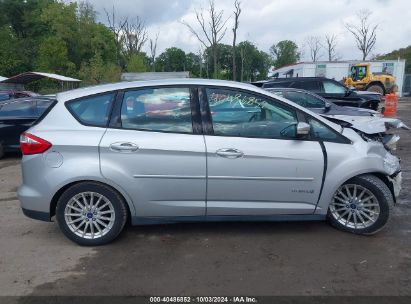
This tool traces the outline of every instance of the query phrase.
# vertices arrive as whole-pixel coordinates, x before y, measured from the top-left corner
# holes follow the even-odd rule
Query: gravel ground
[[[411,132],[400,131],[401,138],[398,152],[402,159],[404,188],[394,211],[393,219],[385,230],[372,237],[357,236],[338,231],[322,222],[276,223],[230,223],[186,224],[140,227],[129,227],[116,242],[104,247],[92,248],[79,247],[66,239],[59,231],[56,223],[44,223],[25,218],[20,210],[15,191],[21,180],[19,156],[10,156],[0,161],[0,295],[224,295],[411,295],[411,185]],[[399,103],[399,117],[411,127],[411,99]]]

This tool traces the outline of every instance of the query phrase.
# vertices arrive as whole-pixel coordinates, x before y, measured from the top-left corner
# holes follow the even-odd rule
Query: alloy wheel
[[[374,224],[377,221],[380,214],[380,205],[375,195],[369,189],[357,184],[345,184],[340,187],[335,194],[329,208],[332,217],[341,224],[348,228],[359,229],[367,228]]]
[[[72,232],[81,238],[90,239],[95,239],[100,238],[108,233],[113,227],[115,220],[115,212],[114,207],[110,200],[105,197],[105,196],[95,192],[81,192],[72,197],[67,204],[64,211],[64,218],[67,225]]]

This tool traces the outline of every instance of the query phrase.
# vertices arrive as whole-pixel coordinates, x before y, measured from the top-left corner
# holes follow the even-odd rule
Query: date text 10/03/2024
[[[258,300],[254,297],[241,296],[227,297],[211,297],[203,296],[199,297],[181,296],[176,297],[150,297],[150,303],[258,303]]]

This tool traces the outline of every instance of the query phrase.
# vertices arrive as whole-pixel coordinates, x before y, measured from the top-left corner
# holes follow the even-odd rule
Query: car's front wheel
[[[126,205],[123,198],[113,189],[103,184],[92,182],[84,182],[76,184],[69,188],[62,194],[57,203],[56,212],[57,221],[63,233],[71,240],[81,245],[88,246],[93,246],[102,245],[110,242],[116,238],[123,229],[127,219],[127,212]]]
[[[359,234],[374,234],[383,228],[387,222],[390,216],[390,212],[394,204],[391,192],[385,183],[377,177],[372,175],[362,175],[353,178],[345,183],[337,190],[329,207],[328,212],[328,220],[332,225],[341,230]]]

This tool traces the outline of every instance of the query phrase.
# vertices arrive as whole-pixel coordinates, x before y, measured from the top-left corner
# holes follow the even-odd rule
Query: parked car
[[[398,135],[386,132],[392,128],[401,129],[409,129],[403,122],[397,119],[389,118],[384,118],[381,113],[373,110],[364,108],[346,107],[339,106],[328,100],[328,101],[316,94],[302,89],[284,88],[270,88],[266,90],[283,97],[324,117],[331,121],[339,124],[345,127],[349,127],[356,130],[362,136],[366,138],[371,138],[380,141],[384,144],[389,143],[389,149],[396,150],[396,144],[400,138]]]
[[[48,114],[21,136],[23,184],[18,188],[18,196],[25,216],[49,222],[55,217],[62,231],[69,239],[82,245],[100,245],[114,240],[120,233],[128,220],[135,225],[182,222],[223,221],[327,220],[341,230],[359,234],[374,234],[385,226],[401,186],[401,170],[399,160],[381,142],[365,139],[350,127],[344,128],[286,99],[251,85],[217,80],[181,79],[111,84],[60,93]],[[226,113],[231,106],[234,113],[244,106],[246,112],[252,108],[252,113],[229,120],[227,115],[219,116],[220,109]]]
[[[332,101],[324,98],[319,95],[309,91],[301,89],[289,88],[267,88],[266,90],[275,94],[283,97],[296,103],[301,106],[321,115],[328,116],[340,115],[357,116],[364,116],[371,117],[369,116],[380,117],[384,116],[380,112],[372,110],[367,108],[363,108],[344,106],[340,106],[336,104]]]
[[[20,151],[20,135],[30,127],[47,109],[53,102],[54,100],[50,98],[40,97],[32,97],[30,98],[23,98],[4,101],[0,101],[0,158],[4,157],[4,153]]]
[[[33,92],[27,91],[8,90],[4,90],[0,91],[0,101],[3,101],[12,99],[28,97],[32,97],[39,96],[39,94]]]
[[[355,91],[348,88],[339,82],[334,80],[321,77],[298,77],[296,78],[279,78],[270,80],[262,84],[262,87],[266,89],[271,88],[295,88],[302,89],[313,92],[327,99],[331,100],[336,104],[342,106],[348,106],[364,108],[369,108],[377,111],[383,96],[379,93],[366,91]]]

